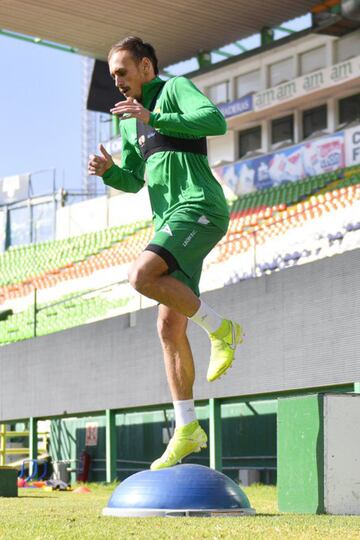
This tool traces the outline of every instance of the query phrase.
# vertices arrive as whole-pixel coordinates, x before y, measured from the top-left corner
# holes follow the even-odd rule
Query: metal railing
[[[34,302],[33,323],[34,321],[33,330],[33,336],[36,337],[37,336],[38,314],[43,311],[53,308],[57,306],[63,305],[74,300],[88,296],[103,290],[105,290],[116,286],[128,284],[128,280],[120,280],[122,281],[112,282],[101,287],[96,288],[84,291],[80,293],[75,294],[62,300],[60,300],[38,307],[38,291],[35,287],[34,292]],[[139,295],[139,309],[141,309],[141,298]]]
[[[7,424],[0,424],[0,466],[6,465],[8,456],[12,456],[16,455],[30,457],[30,451],[29,447],[22,446],[16,447],[8,447],[8,439],[19,438],[29,438],[30,432],[26,430],[24,431],[7,431]],[[38,432],[38,451],[47,452],[48,447],[49,433],[47,432]]]

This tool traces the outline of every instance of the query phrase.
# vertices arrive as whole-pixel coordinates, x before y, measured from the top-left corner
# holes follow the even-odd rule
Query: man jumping
[[[229,221],[228,207],[221,187],[212,174],[207,158],[206,136],[223,135],[226,131],[226,123],[220,111],[186,77],[175,77],[165,82],[158,77],[158,61],[153,47],[136,37],[129,37],[111,47],[108,58],[110,72],[116,86],[126,99],[115,104],[110,111],[120,117],[122,147],[121,168],[114,163],[111,156],[100,144],[101,155],[91,155],[89,161],[89,174],[101,176],[106,185],[127,192],[138,192],[144,185],[144,174],[146,170],[155,231],[153,239],[134,263],[129,274],[129,283],[140,293],[159,302],[157,327],[163,351],[167,378],[174,405],[176,428],[164,454],[151,465],[151,469],[170,467],[192,452],[197,452],[206,447],[207,436],[196,419],[193,396],[193,387],[195,376],[193,357],[186,332],[189,318],[208,332],[211,344],[211,352],[207,375],[207,381],[213,381],[225,373],[233,362],[236,346],[242,342],[242,328],[238,323],[223,318],[199,298],[199,283],[204,258],[226,233]]]

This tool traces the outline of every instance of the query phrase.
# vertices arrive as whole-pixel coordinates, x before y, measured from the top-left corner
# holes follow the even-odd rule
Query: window
[[[260,80],[260,70],[255,70],[239,76],[236,79],[236,94],[237,98],[241,98],[243,96],[260,91],[261,87]]]
[[[211,86],[207,88],[206,93],[209,98],[214,104],[225,103],[229,101],[229,83],[230,82],[227,81],[220,83]]]
[[[6,246],[6,210],[1,211],[0,209],[0,252],[4,251]]]
[[[322,130],[327,129],[327,105],[323,105],[318,107],[304,111],[303,114],[303,138],[305,139],[315,132]]]
[[[261,149],[261,125],[256,127],[239,132],[239,157],[241,158],[245,156],[249,152]]]
[[[280,61],[273,64],[269,66],[269,86],[272,87],[276,86],[282,83],[290,80],[294,78],[293,66],[294,64],[292,57]]]
[[[304,75],[325,67],[326,65],[326,49],[324,45],[315,49],[310,50],[300,54],[300,69],[301,75]]]
[[[271,140],[272,144],[274,144],[289,140],[293,141],[294,137],[294,123],[293,114],[288,116],[284,117],[273,120],[271,124]]]
[[[336,61],[339,63],[349,59],[358,55],[360,55],[360,32],[355,32],[343,37],[337,41],[336,46],[336,57],[337,57]]]
[[[30,208],[27,206],[14,209],[10,209],[8,216],[9,216],[9,224],[10,238],[9,245],[14,246],[30,243]]]
[[[54,239],[54,217],[55,207],[53,202],[47,203],[39,204],[32,206],[32,242],[35,243]]]
[[[352,96],[339,100],[339,124],[351,122],[355,120],[360,119],[360,93]]]

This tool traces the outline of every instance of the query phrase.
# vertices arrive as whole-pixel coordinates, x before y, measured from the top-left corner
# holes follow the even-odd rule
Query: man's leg
[[[135,262],[129,274],[129,282],[138,292],[157,301],[162,304],[191,319],[208,332],[211,342],[211,357],[207,377],[208,381],[213,381],[226,372],[233,362],[236,346],[242,342],[242,328],[238,324],[223,318],[216,314],[212,308],[200,300],[187,285],[167,274],[168,266],[164,259],[151,251],[144,251]]]
[[[172,398],[173,401],[193,399],[193,386],[195,378],[195,373],[192,353],[186,332],[188,322],[187,317],[164,305],[160,305],[157,324],[158,332],[163,351],[166,374]]]
[[[200,308],[200,300],[188,286],[178,280],[167,274],[168,270],[168,265],[160,256],[150,251],[143,251],[134,264],[129,274],[129,282],[138,292],[178,312],[187,317],[191,317]]]
[[[166,374],[174,406],[176,427],[175,432],[164,454],[152,464],[151,468],[154,470],[174,465],[190,453],[199,451],[206,446],[207,436],[200,426],[196,419],[193,397],[193,388],[195,373],[192,353],[186,333],[187,325],[187,317],[164,305],[160,305],[157,325],[159,337],[162,345]]]

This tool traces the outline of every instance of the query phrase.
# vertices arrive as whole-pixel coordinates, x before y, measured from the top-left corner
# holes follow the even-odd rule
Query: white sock
[[[174,401],[173,403],[175,414],[175,418],[176,428],[183,426],[190,423],[196,419],[194,400],[190,399],[191,400],[184,400]]]
[[[223,318],[219,315],[208,305],[204,301],[200,300],[200,306],[198,310],[190,319],[194,322],[200,326],[209,333],[215,332],[220,326],[223,320]]]

